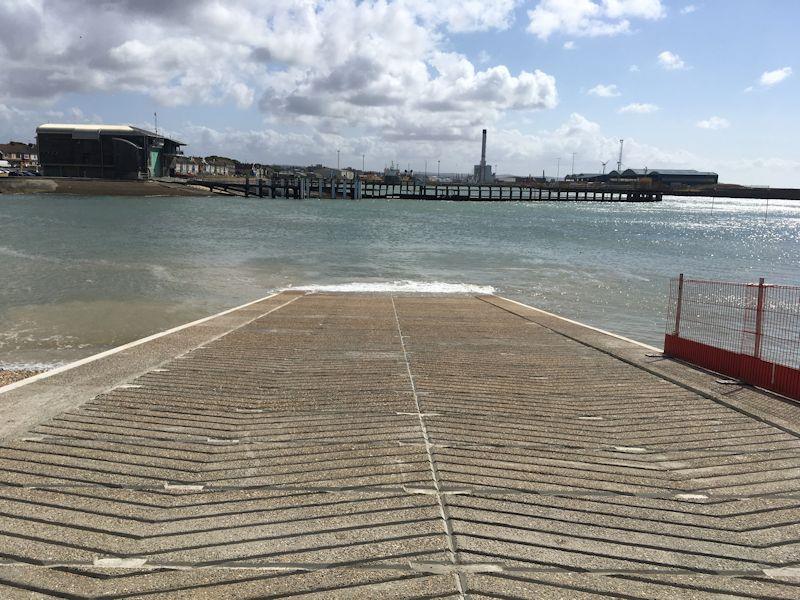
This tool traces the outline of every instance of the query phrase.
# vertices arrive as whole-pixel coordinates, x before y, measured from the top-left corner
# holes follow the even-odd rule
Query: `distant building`
[[[214,156],[205,157],[202,167],[202,173],[206,175],[217,176],[231,176],[235,174],[236,170],[236,162],[232,159],[226,157]]]
[[[711,172],[703,172],[695,170],[661,169],[628,169],[621,172],[614,170],[608,174],[609,180],[636,180],[643,183],[648,182],[669,186],[678,185],[692,186],[715,185],[718,183],[718,174]]]
[[[34,144],[11,141],[7,144],[0,144],[0,160],[7,161],[10,168],[20,170],[37,170],[39,166],[38,157],[38,147]]]
[[[513,184],[517,183],[519,179],[517,176],[507,174],[505,175],[495,175],[495,182],[500,183],[509,184]]]
[[[380,174],[373,172],[361,172],[360,178],[363,182],[368,183],[383,183],[383,178]]]
[[[175,167],[175,174],[179,176],[184,176],[195,177],[201,173],[201,167],[203,159],[195,157],[180,156],[176,158]]]
[[[256,163],[244,163],[236,161],[235,166],[235,175],[243,177],[268,178],[272,176],[272,169],[267,166]]]
[[[600,182],[608,180],[609,176],[608,174],[594,173],[580,173],[576,174],[568,175],[565,177],[565,181],[586,182]]]
[[[39,152],[40,171],[44,176],[125,179],[142,179],[169,175],[174,173],[177,158],[182,154],[180,148],[183,143],[146,130],[127,125],[77,124],[47,124],[37,127],[37,137]]]

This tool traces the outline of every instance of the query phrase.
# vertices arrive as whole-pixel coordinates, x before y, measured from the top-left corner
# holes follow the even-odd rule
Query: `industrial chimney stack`
[[[480,165],[482,170],[481,172],[482,174],[484,169],[486,165],[486,154],[487,134],[487,130],[483,128],[482,135],[482,148]]]
[[[491,166],[487,166],[486,161],[487,129],[482,129],[482,144],[481,159],[479,164],[474,166],[473,176],[472,181],[481,184],[490,184],[494,182],[494,177]]]

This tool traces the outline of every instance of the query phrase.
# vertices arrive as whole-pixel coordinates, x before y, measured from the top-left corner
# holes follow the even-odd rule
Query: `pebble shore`
[[[42,371],[23,370],[21,371],[11,370],[6,370],[0,369],[0,387],[4,386],[37,374]]]

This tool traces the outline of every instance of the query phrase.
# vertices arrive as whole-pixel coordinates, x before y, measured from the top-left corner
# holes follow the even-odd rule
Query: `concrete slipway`
[[[714,376],[662,358],[652,349],[495,296],[417,296],[284,292],[34,380],[0,389],[0,598],[202,599],[207,598],[640,598],[645,599],[800,598],[800,406],[752,389],[718,384]]]

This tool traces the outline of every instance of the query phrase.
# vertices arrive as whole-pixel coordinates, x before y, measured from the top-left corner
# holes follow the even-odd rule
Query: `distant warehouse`
[[[173,174],[177,157],[182,154],[180,148],[183,143],[143,129],[127,125],[77,124],[44,124],[37,128],[40,170],[42,175],[56,177],[76,177],[122,179],[143,179]]]
[[[711,172],[705,172],[694,170],[659,169],[627,169],[620,173],[615,170],[608,174],[609,180],[637,180],[641,182],[650,181],[657,184],[668,185],[681,185],[692,186],[715,185],[718,183],[718,174]]]
[[[581,173],[565,176],[566,181],[572,181],[590,183],[615,182],[624,182],[646,184],[655,184],[667,186],[699,186],[716,185],[718,181],[718,173],[690,170],[659,169],[628,169],[621,172],[614,170],[607,174],[593,173]]]

